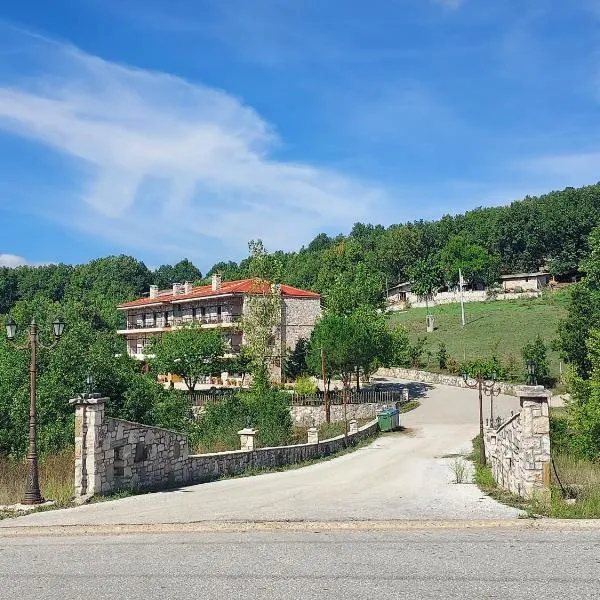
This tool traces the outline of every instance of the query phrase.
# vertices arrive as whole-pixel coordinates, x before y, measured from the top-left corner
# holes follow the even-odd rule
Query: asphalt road
[[[575,531],[563,532],[490,529],[472,530],[357,533],[339,532],[208,534],[183,535],[179,534],[84,537],[2,538],[0,546],[0,597],[4,600],[78,600],[82,598],[136,600],[183,598],[305,599],[328,598],[427,599],[504,598],[516,599],[595,598],[600,597],[600,540],[597,531]]]
[[[69,509],[39,513],[0,522],[0,527],[28,526],[182,523],[209,521],[328,521],[406,519],[514,519],[518,512],[485,496],[472,484],[453,484],[452,455],[470,452],[471,440],[478,431],[478,404],[476,391],[449,387],[412,384],[411,395],[422,403],[419,409],[401,416],[407,431],[382,436],[369,446],[335,459],[299,469],[247,478],[232,479]],[[503,396],[496,400],[496,414],[507,416],[518,407],[518,399]]]

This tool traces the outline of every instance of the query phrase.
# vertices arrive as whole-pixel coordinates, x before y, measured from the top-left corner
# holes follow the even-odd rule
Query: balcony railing
[[[214,315],[198,316],[194,318],[190,316],[180,316],[170,319],[166,323],[164,318],[153,320],[145,320],[127,321],[126,330],[147,329],[159,329],[167,327],[188,325],[193,323],[197,323],[201,325],[233,325],[240,324],[242,319],[241,315]]]

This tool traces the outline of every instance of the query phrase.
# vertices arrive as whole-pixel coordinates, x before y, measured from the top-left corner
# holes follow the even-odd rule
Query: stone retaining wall
[[[290,410],[294,425],[303,426],[310,426],[314,423],[317,427],[321,424],[325,422],[325,410],[323,405],[319,406],[291,406]],[[347,419],[364,419],[375,418],[377,413],[385,408],[389,408],[392,405],[383,403],[366,403],[362,404],[347,404]],[[331,422],[344,421],[344,405],[331,405],[330,406]]]
[[[526,386],[518,389],[522,410],[497,429],[485,428],[484,435],[486,458],[491,469],[495,480],[500,487],[512,493],[525,498],[535,498],[546,501],[550,496],[550,429],[548,403],[549,393],[541,386]]]
[[[462,377],[459,376],[435,373],[419,370],[394,367],[390,368],[381,368],[373,375],[376,377],[397,378],[417,382],[433,384],[437,384],[465,388],[467,387]],[[516,391],[519,386],[510,383],[502,382],[497,382],[502,394],[514,396],[518,395]]]
[[[308,460],[324,457],[335,453],[364,439],[374,436],[378,429],[377,421],[373,421],[360,428],[357,433],[348,435],[347,441],[343,435],[316,443],[266,448],[261,448],[251,451],[239,451],[197,455],[190,455],[188,459],[190,483],[199,483],[217,478],[226,475],[235,475],[241,473],[250,468],[266,468],[294,464]]]
[[[204,482],[221,476],[238,474],[249,468],[282,466],[329,455],[375,434],[377,430],[377,422],[373,421],[362,427],[355,433],[310,444],[257,449],[252,451],[238,451],[198,455],[189,455],[187,435],[181,433],[113,418],[105,416],[105,405],[107,398],[90,397],[71,400],[75,408],[75,496],[81,498],[103,495],[122,489],[148,489]]]

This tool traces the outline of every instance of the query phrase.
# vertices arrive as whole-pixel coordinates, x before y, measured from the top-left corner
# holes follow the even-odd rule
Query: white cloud
[[[9,267],[13,268],[15,267],[29,264],[27,260],[23,257],[15,255],[10,254],[0,253],[0,267]]]
[[[175,76],[118,65],[84,53],[74,47],[36,38],[34,64],[39,73],[3,85],[0,78],[0,128],[43,144],[77,161],[73,173],[73,185],[52,208],[52,213],[67,215],[63,220],[74,228],[107,238],[129,249],[141,248],[199,257],[211,252],[215,244],[239,252],[250,238],[262,237],[271,248],[295,248],[323,228],[348,228],[354,221],[371,218],[373,210],[385,197],[384,191],[338,173],[309,164],[277,160],[278,137],[271,126],[250,107],[224,91],[186,81]],[[78,180],[84,172],[83,184]]]

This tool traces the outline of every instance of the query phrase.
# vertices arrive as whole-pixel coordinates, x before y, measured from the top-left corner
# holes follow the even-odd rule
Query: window
[[[201,316],[204,317],[206,316],[206,307],[202,306],[200,310],[201,310]]]
[[[196,320],[197,316],[197,310],[196,308],[192,308],[192,319],[195,320]]]

